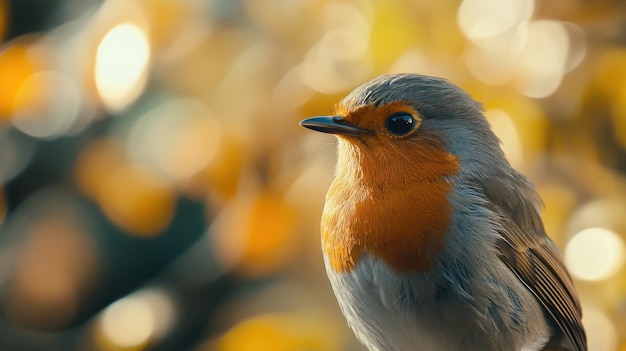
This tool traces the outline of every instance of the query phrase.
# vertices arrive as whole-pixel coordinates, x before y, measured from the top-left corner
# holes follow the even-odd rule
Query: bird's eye
[[[401,136],[406,134],[412,131],[415,125],[415,121],[412,115],[405,113],[401,113],[390,116],[386,121],[386,129],[390,132],[395,135]]]

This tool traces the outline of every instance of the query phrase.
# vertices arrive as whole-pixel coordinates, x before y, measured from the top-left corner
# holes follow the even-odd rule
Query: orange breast
[[[422,272],[434,267],[439,252],[443,249],[452,214],[452,208],[447,198],[452,186],[448,179],[459,171],[458,159],[433,143],[431,138],[419,138],[404,147],[387,148],[383,146],[373,151],[362,150],[350,141],[340,140],[337,174],[328,192],[322,222],[322,233],[323,249],[333,270],[340,272],[352,271],[365,253],[384,261],[395,272]],[[376,155],[381,151],[386,155]],[[393,153],[403,153],[402,157]]]

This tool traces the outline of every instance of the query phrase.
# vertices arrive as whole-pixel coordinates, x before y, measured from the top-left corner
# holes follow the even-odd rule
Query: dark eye
[[[387,130],[394,134],[399,136],[404,135],[412,131],[415,125],[415,121],[412,115],[405,113],[399,113],[401,114],[396,114],[389,117],[386,121],[386,126]]]

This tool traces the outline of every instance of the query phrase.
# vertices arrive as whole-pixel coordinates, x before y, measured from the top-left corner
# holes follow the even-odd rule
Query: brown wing
[[[582,312],[573,283],[562,261],[558,250],[553,242],[546,236],[537,208],[540,201],[530,183],[520,175],[513,175],[496,179],[488,179],[479,181],[493,211],[500,215],[503,220],[501,233],[502,238],[497,244],[504,262],[536,297],[552,319],[555,325],[571,343],[577,351],[587,351],[586,335],[581,322]]]

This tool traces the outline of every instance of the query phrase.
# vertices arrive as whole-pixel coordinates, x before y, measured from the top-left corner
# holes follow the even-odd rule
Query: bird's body
[[[382,76],[359,87],[339,103],[334,117],[315,117],[301,122],[310,129],[338,134],[338,159],[335,177],[328,192],[322,218],[322,244],[328,275],[342,311],[358,339],[372,351],[457,350],[563,350],[586,351],[585,335],[580,321],[581,311],[572,282],[561,261],[556,247],[545,234],[539,214],[540,201],[531,184],[508,164],[478,104],[459,88],[443,79],[410,74]]]

